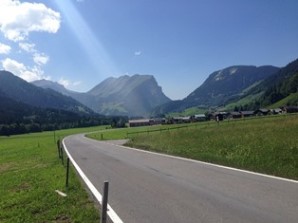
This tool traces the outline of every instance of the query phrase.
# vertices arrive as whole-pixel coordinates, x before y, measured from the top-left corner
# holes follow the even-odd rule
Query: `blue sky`
[[[111,76],[117,77],[122,75],[145,74],[153,74],[166,95],[172,99],[182,99],[202,84],[211,72],[233,65],[273,65],[281,67],[298,57],[298,0],[149,0],[39,0],[0,0],[0,69],[6,69],[28,81],[43,79],[48,79],[63,84],[70,89],[84,92],[89,90],[97,84]]]

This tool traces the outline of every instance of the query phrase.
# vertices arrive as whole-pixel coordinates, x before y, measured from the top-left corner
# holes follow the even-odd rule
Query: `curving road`
[[[298,222],[298,182],[269,177],[217,166],[195,161],[144,152],[86,138],[82,135],[74,135],[66,138],[64,142],[74,159],[97,189],[101,192],[103,183],[106,179],[110,182],[109,203],[116,212],[125,223],[167,223],[228,222],[226,223],[241,222],[263,223]]]

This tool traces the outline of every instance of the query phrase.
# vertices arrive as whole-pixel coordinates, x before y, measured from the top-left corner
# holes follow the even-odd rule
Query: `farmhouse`
[[[145,126],[149,126],[153,124],[153,120],[149,119],[139,119],[137,120],[129,120],[129,127],[134,127]]]
[[[226,112],[214,112],[212,115],[214,120],[222,121],[228,117],[228,113]]]
[[[255,113],[254,111],[255,115],[260,116],[268,115],[270,111],[269,109],[259,109],[255,111]]]
[[[186,116],[188,117],[173,117],[172,119],[172,123],[177,124],[186,123],[190,123],[192,119],[191,120],[191,116]]]
[[[163,124],[167,123],[166,122],[166,119],[164,118],[153,118],[155,119],[150,119],[152,120],[154,125]]]
[[[274,115],[277,114],[282,114],[283,112],[284,111],[280,108],[276,108],[274,109],[270,109],[270,113]]]
[[[143,119],[133,120],[129,120],[129,127],[133,127],[146,126],[154,125],[163,124],[165,123],[165,119],[163,118],[157,118],[153,119]]]
[[[229,118],[237,119],[238,118],[242,118],[251,117],[255,116],[255,111],[241,111],[239,112],[235,111],[230,113]]]
[[[294,113],[298,112],[298,107],[296,106],[285,106],[280,109],[282,109],[284,113]]]
[[[196,114],[198,115],[194,115],[194,120],[197,121],[206,121],[206,115],[204,114]]]
[[[236,111],[233,112],[232,111],[229,115],[229,118],[238,119],[236,118],[241,118],[242,116],[240,112]]]
[[[250,117],[255,116],[255,111],[242,111],[240,112],[242,116],[243,117]]]

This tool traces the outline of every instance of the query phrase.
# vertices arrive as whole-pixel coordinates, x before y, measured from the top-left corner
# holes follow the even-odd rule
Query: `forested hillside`
[[[267,107],[278,102],[282,100],[284,102],[278,105],[298,105],[298,97],[294,95],[298,92],[298,59],[297,59],[286,66],[282,68],[275,74],[269,77],[259,84],[253,88],[248,91],[246,95],[243,96],[243,98],[248,98],[250,97],[254,99],[250,100],[243,100],[247,102],[242,104],[242,106],[247,109],[253,109],[261,107]],[[287,97],[290,100],[286,100]]]
[[[50,89],[44,89],[33,85],[16,76],[9,72],[5,71],[0,71],[0,90],[8,97],[16,101],[25,103],[32,106],[44,108],[52,108],[59,109],[81,113],[87,113],[91,114],[93,111],[72,98],[62,95],[62,94]]]
[[[49,89],[42,89],[24,81],[10,73],[5,71],[0,71],[0,135],[9,135],[26,133],[69,128],[102,125],[122,126],[127,121],[127,117],[108,117],[97,114],[90,109],[71,98]]]

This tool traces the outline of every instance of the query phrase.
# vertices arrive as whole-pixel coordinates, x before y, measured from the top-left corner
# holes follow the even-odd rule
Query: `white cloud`
[[[6,59],[2,61],[2,65],[4,69],[13,73],[18,76],[24,71],[26,70],[26,69],[25,65],[9,58],[6,58]]]
[[[62,77],[61,77],[58,82],[60,84],[64,86],[65,88],[70,89],[74,88],[80,85],[81,83],[80,81],[76,81],[74,82],[66,79]]]
[[[0,30],[4,35],[8,39],[16,42],[21,41],[27,39],[30,32],[43,32],[56,33],[60,27],[60,13],[53,10],[40,3],[21,2],[18,0],[0,0]]]
[[[39,65],[43,65],[47,64],[47,63],[49,59],[49,57],[43,53],[42,54],[38,53],[36,53],[33,55],[33,59],[35,63]]]
[[[30,53],[34,53],[36,52],[35,45],[36,44],[32,43],[21,42],[20,44],[19,42],[19,47],[26,52]]]
[[[11,49],[12,48],[8,45],[0,43],[0,54],[9,54]]]
[[[62,85],[67,88],[70,84],[70,81],[65,79],[63,77],[59,79],[58,83]]]
[[[6,70],[11,72],[15,75],[29,82],[42,79],[50,79],[50,77],[44,75],[44,72],[38,66],[34,66],[33,68],[25,66],[24,64],[9,58],[5,58],[7,59],[2,60],[2,67]]]
[[[140,51],[135,51],[134,54],[135,56],[139,56],[143,53]]]
[[[35,44],[31,43],[21,42],[20,44],[19,42],[19,47],[26,52],[32,54],[33,58],[33,61],[38,65],[46,65],[49,60],[49,56],[44,53],[37,52],[39,51],[35,49]]]

